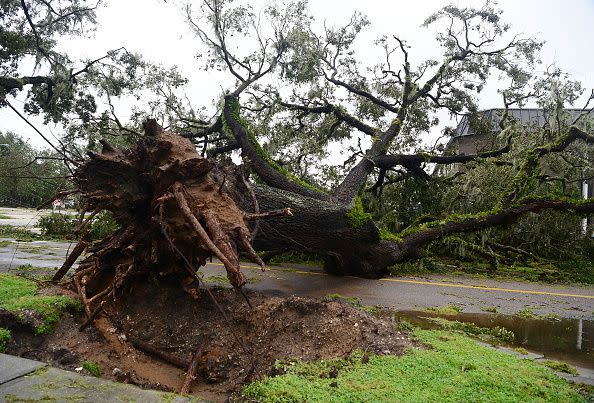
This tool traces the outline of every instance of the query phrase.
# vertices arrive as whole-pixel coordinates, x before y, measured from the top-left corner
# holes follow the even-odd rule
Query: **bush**
[[[43,217],[38,221],[43,235],[51,237],[62,238],[71,238],[75,235],[73,233],[78,221],[76,217],[65,214],[54,213]]]
[[[103,211],[96,216],[93,221],[90,225],[90,234],[92,240],[98,240],[103,239],[113,234],[119,227],[112,214],[108,211]]]

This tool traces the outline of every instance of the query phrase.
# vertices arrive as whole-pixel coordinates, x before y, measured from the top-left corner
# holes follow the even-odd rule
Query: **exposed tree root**
[[[190,391],[192,382],[196,379],[198,369],[199,365],[199,361],[202,355],[202,349],[199,348],[196,352],[189,367],[188,367],[185,379],[181,389],[179,393],[182,394],[188,394]]]
[[[239,253],[243,252],[258,264],[264,266],[251,245],[251,237],[247,222],[251,220],[292,214],[290,208],[266,213],[242,211],[212,178],[209,173],[214,166],[212,162],[198,155],[191,141],[171,133],[164,132],[154,120],[148,120],[145,127],[145,137],[132,149],[120,152],[103,140],[102,153],[88,153],[90,158],[75,171],[74,180],[83,201],[83,211],[91,215],[76,228],[83,233],[91,219],[103,209],[110,211],[121,228],[112,235],[92,245],[83,237],[52,280],[59,281],[86,248],[89,253],[76,268],[72,281],[81,298],[87,319],[82,328],[86,327],[103,311],[106,304],[116,302],[138,281],[160,280],[177,281],[194,299],[199,297],[200,278],[196,274],[197,269],[214,255],[224,264],[230,283],[239,291],[247,280],[240,270]]]

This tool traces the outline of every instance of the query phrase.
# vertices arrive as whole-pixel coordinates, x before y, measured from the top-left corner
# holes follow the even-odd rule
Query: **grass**
[[[7,225],[0,225],[0,238],[13,238],[19,241],[23,241],[27,242],[32,241],[44,239],[41,235],[32,232],[23,228]]]
[[[26,264],[24,265],[20,265],[15,269],[18,271],[55,271],[59,268],[55,267],[42,267],[34,266],[30,264]]]
[[[3,240],[1,241],[0,242],[0,247],[6,247],[12,244],[13,242],[14,241]]]
[[[449,304],[451,305],[442,306],[430,307],[425,309],[426,313],[427,312],[443,315],[456,315],[458,314],[463,310],[459,307],[454,305]]]
[[[7,274],[0,274],[0,308],[3,308],[17,315],[21,316],[24,310],[34,311],[43,318],[42,322],[35,330],[37,334],[42,334],[50,332],[59,320],[63,312],[68,309],[80,309],[80,303],[66,296],[46,296],[37,294],[38,289],[36,283],[32,281],[18,276]]]
[[[519,316],[528,319],[541,319],[541,316],[533,312],[533,308],[529,307],[530,306],[525,306],[523,309],[517,312],[517,316]]]
[[[356,352],[350,358],[306,363],[302,362],[278,363],[286,371],[283,375],[268,377],[246,386],[243,391],[247,397],[268,402],[359,402],[363,401],[386,402],[420,402],[428,401],[451,402],[470,401],[475,402],[498,401],[547,401],[584,402],[584,398],[568,383],[539,364],[482,346],[466,336],[440,330],[417,330],[414,334],[423,342],[430,345],[432,349],[410,349],[403,357],[370,355],[367,364],[361,361],[362,352]],[[330,371],[338,375],[334,378],[329,377]]]
[[[497,313],[498,311],[497,307],[491,306],[487,306],[485,307],[481,307],[480,310],[486,312],[493,313]]]
[[[8,344],[10,341],[12,336],[10,330],[5,328],[0,327],[0,353],[5,353],[7,350]]]
[[[555,261],[541,262],[533,261],[526,264],[510,265],[500,264],[494,272],[488,263],[477,261],[462,261],[452,258],[432,255],[415,261],[402,263],[391,267],[391,272],[400,275],[413,275],[437,273],[442,274],[468,274],[498,278],[535,282],[558,283],[573,283],[594,284],[594,267],[590,261],[582,260],[574,261]]]
[[[99,366],[98,363],[97,363],[93,361],[85,360],[82,367],[85,370],[92,375],[96,377],[100,377],[101,375],[101,371]]]
[[[528,355],[529,353],[530,352],[526,349],[522,347],[515,347],[517,348],[513,348],[513,352],[514,351],[522,355]]]
[[[500,342],[509,343],[513,342],[515,338],[515,334],[507,329],[502,327],[497,327],[491,328],[481,327],[473,323],[462,322],[458,321],[452,321],[441,318],[427,318],[438,325],[443,330],[458,332],[471,336],[494,345]]]
[[[579,374],[575,366],[569,364],[564,362],[556,361],[552,360],[548,360],[543,363],[546,367],[550,368],[555,371],[561,372],[573,375],[577,375]]]
[[[12,217],[7,215],[1,214],[0,215],[0,219],[12,219]]]

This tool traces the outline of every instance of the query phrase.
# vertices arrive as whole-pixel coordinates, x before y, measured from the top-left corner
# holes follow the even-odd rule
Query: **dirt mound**
[[[196,350],[203,349],[200,380],[210,384],[217,383],[217,390],[235,391],[241,384],[272,373],[275,360],[296,358],[305,360],[322,359],[346,356],[356,349],[361,349],[375,353],[401,353],[410,343],[408,338],[396,331],[392,322],[381,320],[346,303],[333,300],[320,300],[298,297],[271,297],[258,294],[249,294],[254,309],[249,308],[238,293],[227,289],[213,290],[215,299],[221,303],[229,321],[224,318],[212,300],[204,293],[199,301],[192,300],[173,285],[169,286],[161,284],[157,290],[153,285],[135,289],[134,296],[126,299],[126,304],[114,317],[113,324],[130,339],[153,343],[155,347],[189,361]],[[193,390],[201,390],[200,384]]]
[[[248,294],[254,309],[249,308],[239,293],[230,289],[212,289],[214,296],[225,313],[226,320],[210,297],[204,291],[198,300],[193,300],[173,282],[138,285],[115,312],[110,312],[111,322],[104,318],[96,321],[96,329],[92,327],[79,334],[76,326],[82,319],[67,317],[54,333],[46,337],[42,343],[23,338],[20,348],[10,352],[48,361],[53,365],[72,370],[86,360],[98,362],[105,377],[165,390],[178,391],[184,379],[184,371],[134,348],[134,341],[147,344],[188,364],[198,349],[202,351],[197,379],[192,389],[194,393],[208,399],[223,400],[232,393],[237,393],[243,384],[273,373],[275,360],[292,359],[314,360],[347,356],[354,350],[359,349],[378,354],[400,354],[412,343],[406,334],[398,332],[391,321],[381,319],[341,301],[295,297],[275,297],[254,293]]]

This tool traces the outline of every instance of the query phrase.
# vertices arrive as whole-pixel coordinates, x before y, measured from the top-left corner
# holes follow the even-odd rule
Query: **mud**
[[[13,329],[14,340],[9,347],[9,353],[43,361],[64,369],[75,370],[86,360],[97,361],[105,378],[168,391],[178,391],[184,381],[184,371],[135,349],[132,340],[140,340],[181,359],[189,362],[197,350],[202,351],[197,379],[191,392],[207,399],[221,401],[232,395],[239,395],[244,384],[276,372],[274,366],[275,361],[289,359],[315,360],[349,356],[356,348],[379,354],[401,354],[414,343],[407,335],[396,330],[391,319],[380,319],[340,301],[299,297],[272,297],[256,293],[248,294],[254,309],[249,308],[238,292],[227,289],[213,289],[213,294],[225,315],[223,316],[213,301],[203,292],[198,300],[193,300],[175,284],[147,284],[133,289],[125,303],[110,312],[111,320],[104,318],[97,321],[95,326],[81,332],[77,330],[83,318],[70,314],[66,315],[54,333],[45,337],[34,336],[25,329]]]

